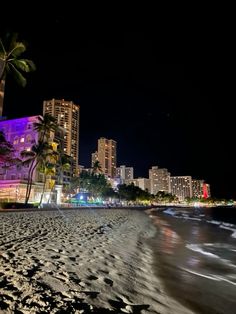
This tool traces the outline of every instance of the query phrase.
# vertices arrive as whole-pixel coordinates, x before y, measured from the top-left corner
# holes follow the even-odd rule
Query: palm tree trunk
[[[42,203],[43,197],[45,191],[46,183],[46,174],[45,177],[44,182],[43,189],[40,200],[39,204],[39,208],[40,207]]]
[[[31,178],[31,173],[34,161],[33,159],[32,162],[31,162],[28,174],[27,184],[26,188],[25,203],[26,205],[28,202],[28,197],[29,189]]]
[[[27,186],[28,192],[26,195],[25,204],[27,204],[29,200],[31,192],[33,180],[32,181],[33,173],[34,171],[37,166],[38,166],[39,162],[38,160],[32,168],[31,166],[31,170],[29,172],[29,178]]]
[[[0,118],[3,114],[3,104],[4,100],[5,84],[5,80],[2,79],[0,82]]]

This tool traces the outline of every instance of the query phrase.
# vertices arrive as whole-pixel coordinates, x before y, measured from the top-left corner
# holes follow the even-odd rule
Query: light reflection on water
[[[155,219],[155,224],[157,227],[157,234],[154,245],[156,254],[156,270],[158,274],[162,279],[170,293],[177,299],[184,304],[192,308],[197,313],[206,313],[210,314],[217,313],[231,314],[235,312],[236,305],[236,301],[235,297],[236,293],[236,240],[232,238],[230,232],[221,229],[216,226],[195,221],[184,220],[162,215]]]

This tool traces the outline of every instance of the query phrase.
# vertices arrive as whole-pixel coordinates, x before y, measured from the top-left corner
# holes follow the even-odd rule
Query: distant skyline
[[[70,100],[80,105],[80,153],[79,164],[90,166],[92,153],[96,150],[98,137],[113,138],[117,143],[117,164],[134,167],[134,175],[147,177],[149,168],[156,165],[169,170],[172,175],[189,175],[197,179],[203,179],[210,184],[213,196],[236,198],[235,185],[236,168],[234,155],[232,151],[235,143],[234,116],[231,104],[235,102],[232,97],[233,86],[231,68],[232,57],[227,45],[217,29],[211,31],[198,28],[180,32],[172,27],[164,29],[157,26],[147,29],[141,27],[136,31],[126,31],[116,28],[107,28],[102,31],[96,28],[90,29],[76,25],[76,21],[66,19],[60,15],[45,14],[43,20],[36,17],[14,27],[10,24],[0,27],[0,31],[7,29],[18,31],[20,39],[28,42],[28,51],[26,55],[35,62],[38,71],[28,75],[28,85],[24,90],[14,84],[11,78],[7,78],[4,111],[4,115],[11,118],[42,114],[44,101],[52,98]]]

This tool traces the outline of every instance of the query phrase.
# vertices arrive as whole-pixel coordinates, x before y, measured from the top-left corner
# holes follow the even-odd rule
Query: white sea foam
[[[206,255],[213,258],[221,258],[218,255],[208,252],[204,250],[199,246],[201,245],[195,244],[187,244],[186,247],[191,250],[197,252],[199,252],[201,254]]]
[[[236,231],[234,231],[234,232],[231,236],[234,238],[236,238]]]
[[[236,282],[230,280],[224,277],[216,275],[208,275],[193,271],[189,269],[185,268],[180,268],[183,270],[189,273],[193,274],[197,276],[203,277],[214,281],[224,281],[235,286],[236,286]]]
[[[172,208],[168,208],[167,210],[163,211],[165,213],[173,216],[177,214],[176,213]]]
[[[188,220],[190,220],[201,221],[202,219],[201,218],[193,217],[185,216],[184,218]]]
[[[219,225],[223,222],[220,221],[212,220],[207,220],[208,223]]]
[[[212,276],[203,274],[201,273],[196,272],[186,268],[180,268],[183,270],[192,274],[202,277],[216,281],[221,281],[221,279],[216,277],[213,275]]]

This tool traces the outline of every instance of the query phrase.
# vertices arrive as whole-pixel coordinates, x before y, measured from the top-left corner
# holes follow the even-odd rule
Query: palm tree
[[[5,163],[11,160],[12,159],[12,155],[14,151],[14,149],[11,143],[7,141],[3,132],[3,131],[0,130],[0,163]]]
[[[20,59],[21,55],[26,51],[26,47],[24,43],[17,41],[17,34],[13,34],[11,37],[8,33],[4,42],[0,37],[0,116],[2,116],[3,110],[3,103],[5,87],[5,83],[6,77],[8,73],[12,75],[19,85],[24,87],[26,84],[26,79],[21,72],[30,72],[35,70],[36,68],[32,60],[24,59]]]
[[[43,117],[41,117],[39,116],[38,120],[39,121],[34,123],[34,130],[38,131],[38,132],[40,135],[40,140],[43,141],[44,141],[46,136],[52,131],[55,132],[58,127],[57,121],[56,118],[47,113],[45,113]]]
[[[101,164],[100,164],[99,160],[96,160],[93,165],[93,167],[92,171],[94,174],[98,174],[102,172]]]
[[[29,165],[29,170],[28,174],[26,191],[25,202],[27,204],[29,200],[32,186],[33,182],[33,175],[36,168],[41,165],[45,165],[49,158],[55,157],[55,152],[52,144],[49,143],[50,131],[55,132],[58,126],[56,122],[56,118],[46,113],[43,117],[39,117],[37,122],[34,123],[34,129],[40,134],[39,139],[37,144],[33,145],[30,151],[25,151],[21,152],[21,156],[23,159],[23,165]]]
[[[39,164],[44,162],[46,159],[48,155],[51,148],[51,146],[46,142],[39,141],[37,144],[33,145],[30,151],[23,151],[21,152],[21,156],[23,159],[23,163],[22,161],[23,166],[29,165],[29,168],[27,182],[26,193],[25,200],[25,204],[27,204],[29,200],[32,186],[33,182],[33,175],[35,170],[39,165]]]
[[[39,208],[40,207],[42,203],[43,197],[45,190],[48,177],[50,180],[51,178],[51,177],[55,175],[56,171],[55,167],[55,163],[48,161],[46,161],[46,163],[44,159],[43,165],[41,167],[40,172],[43,173],[44,177],[43,188],[39,204]],[[51,154],[49,154],[50,158],[52,157]]]

